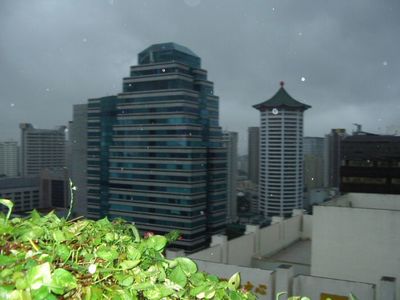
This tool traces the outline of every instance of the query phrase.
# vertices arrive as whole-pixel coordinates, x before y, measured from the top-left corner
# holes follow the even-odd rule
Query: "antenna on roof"
[[[362,131],[362,125],[357,123],[353,123],[354,126],[356,126],[356,130],[352,132],[354,133],[352,134],[360,134]]]

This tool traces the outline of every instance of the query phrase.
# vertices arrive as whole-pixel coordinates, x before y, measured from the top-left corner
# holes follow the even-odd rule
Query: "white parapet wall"
[[[251,266],[253,256],[268,255],[272,254],[286,247],[304,236],[309,237],[311,233],[311,220],[312,216],[307,216],[307,221],[303,222],[304,215],[298,214],[288,219],[276,219],[274,224],[261,229],[257,226],[251,225],[247,226],[245,234],[235,239],[227,241],[225,237],[220,235],[214,236],[210,247],[205,249],[187,256],[193,259],[238,265],[247,267]],[[303,233],[303,223],[307,225],[307,232]]]
[[[228,280],[231,276],[237,272],[241,273],[240,274],[241,280],[241,287],[251,291],[256,295],[258,300],[272,300],[274,292],[273,286],[274,276],[274,272],[269,270],[262,270],[260,269],[243,267],[235,265],[230,265],[210,262],[208,261],[195,260],[199,269],[200,270],[207,273],[216,275],[221,278]]]
[[[301,295],[306,296],[313,300],[326,299],[321,297],[322,295],[329,296],[333,299],[338,296],[345,297],[349,297],[350,292],[360,300],[387,300],[385,299],[375,299],[375,286],[371,284],[349,281],[327,278],[310,276],[299,275],[293,278],[293,286],[292,295],[297,296]]]
[[[381,277],[391,277],[395,279],[397,299],[400,299],[400,218],[400,196],[386,195],[357,195],[351,194],[314,208],[313,223],[311,275],[338,279],[371,283],[377,285],[377,296],[379,293]]]

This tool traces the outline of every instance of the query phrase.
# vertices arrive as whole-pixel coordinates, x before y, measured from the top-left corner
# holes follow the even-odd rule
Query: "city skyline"
[[[305,136],[323,136],[333,128],[345,128],[351,133],[352,123],[362,123],[366,131],[384,133],[389,126],[393,133],[400,125],[397,119],[398,102],[400,92],[395,79],[399,77],[398,41],[394,38],[400,26],[398,16],[400,5],[395,1],[387,1],[383,4],[372,1],[322,3],[282,1],[244,3],[240,1],[211,1],[189,0],[172,2],[130,1],[115,0],[78,2],[74,1],[62,2],[36,1],[28,2],[7,0],[0,3],[0,61],[2,68],[0,72],[0,103],[4,110],[0,123],[0,138],[18,140],[18,122],[29,122],[40,128],[51,128],[59,124],[65,124],[72,119],[72,105],[82,103],[89,97],[115,94],[120,91],[120,79],[125,73],[125,66],[136,64],[136,53],[150,44],[173,41],[189,47],[203,58],[211,80],[217,83],[216,93],[221,97],[221,124],[224,130],[239,132],[239,154],[245,153],[247,148],[247,127],[257,126],[257,115],[251,106],[263,101],[275,91],[280,80],[285,80],[287,91],[313,107],[305,121]]]

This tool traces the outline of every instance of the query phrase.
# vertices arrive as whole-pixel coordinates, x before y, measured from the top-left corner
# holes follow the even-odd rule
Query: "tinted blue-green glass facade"
[[[184,237],[175,245],[191,252],[207,246],[210,235],[224,231],[226,216],[226,152],[223,147],[221,130],[218,119],[218,97],[213,94],[213,83],[207,80],[207,72],[201,68],[201,59],[188,48],[172,43],[152,45],[138,55],[138,66],[132,66],[130,76],[123,79],[123,92],[115,96],[88,100],[88,213],[91,218],[100,218],[106,216],[111,218],[120,217],[133,222],[143,231],[151,231],[162,234],[178,228]]]

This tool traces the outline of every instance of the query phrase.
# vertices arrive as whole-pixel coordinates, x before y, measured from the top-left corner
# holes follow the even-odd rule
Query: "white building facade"
[[[49,168],[61,168],[66,167],[65,151],[66,151],[65,131],[66,127],[64,126],[60,126],[55,129],[35,129],[32,124],[26,123],[20,123],[21,135],[21,151],[20,155],[21,159],[21,172],[22,176],[39,175],[42,169]]]
[[[268,100],[254,106],[259,111],[261,116],[260,133],[260,166],[259,189],[259,210],[265,217],[280,216],[285,217],[290,216],[293,209],[302,208],[303,202],[303,112],[310,107],[292,98],[283,87],[284,83],[281,81],[281,87],[275,95]]]
[[[0,142],[0,176],[4,175],[7,177],[14,177],[18,176],[18,145],[16,141],[3,141],[5,142]]]

